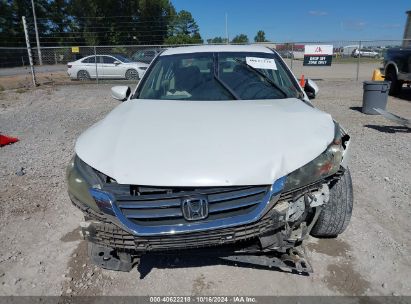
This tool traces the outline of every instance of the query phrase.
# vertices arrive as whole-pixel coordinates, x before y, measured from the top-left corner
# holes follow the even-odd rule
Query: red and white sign
[[[319,55],[333,55],[333,45],[305,45],[305,50],[304,55],[318,56]]]
[[[305,45],[305,49],[304,56],[303,66],[331,66],[333,51],[333,45]]]

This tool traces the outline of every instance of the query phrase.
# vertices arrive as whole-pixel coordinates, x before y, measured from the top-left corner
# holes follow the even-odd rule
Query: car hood
[[[77,141],[75,149],[78,156],[85,162],[97,170],[113,178],[120,184],[133,184],[159,186],[218,186],[270,184],[277,179],[295,170],[312,160],[324,151],[334,138],[334,125],[331,116],[297,99],[289,99],[254,101],[199,101],[133,100],[127,101],[117,107],[102,120],[94,125],[82,134]]]

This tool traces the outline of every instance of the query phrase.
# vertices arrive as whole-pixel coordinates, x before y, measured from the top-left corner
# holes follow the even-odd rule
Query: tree
[[[248,37],[244,34],[240,34],[236,36],[232,39],[231,43],[232,42],[233,43],[248,43],[249,41]]]
[[[190,12],[184,10],[177,13],[170,0],[34,0],[41,46],[81,45],[156,44],[163,44],[168,37],[177,36],[170,39],[174,41],[184,40],[188,43],[202,43],[198,26]],[[34,36],[31,0],[0,0],[0,46],[25,46],[25,40],[21,20],[21,16],[26,16],[31,42]]]
[[[259,30],[254,38],[254,41],[257,42],[267,42],[266,38],[265,37],[265,32],[261,30]]]
[[[31,34],[34,34],[33,27],[34,29],[32,14],[32,5],[30,0],[0,0],[0,46],[25,46],[25,40],[22,22],[22,16],[26,16],[27,25]],[[48,0],[39,0],[35,1],[37,18],[38,18],[38,28],[39,34],[47,33],[49,30],[49,24],[42,22],[42,18],[44,18],[48,12],[49,4]]]
[[[210,44],[218,44],[227,43],[227,39],[225,38],[219,37],[215,37],[211,39],[207,39],[207,43]]]
[[[169,0],[105,0],[104,2],[100,0],[67,0],[69,9],[69,14],[73,22],[72,27],[77,32],[82,32],[85,43],[89,45],[126,44],[136,43],[141,44],[162,44],[167,36],[169,22],[175,17],[175,9]]]
[[[172,20],[169,25],[168,36],[165,41],[166,44],[195,44],[204,43],[199,32],[199,28],[195,21],[190,12],[182,10]]]

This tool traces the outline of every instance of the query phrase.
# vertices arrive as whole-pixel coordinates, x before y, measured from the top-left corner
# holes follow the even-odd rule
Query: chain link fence
[[[388,48],[403,46],[403,40],[379,40],[357,41],[326,41],[304,42],[268,42],[262,44],[268,47],[274,49],[281,55],[297,77],[302,75],[306,78],[321,80],[352,80],[357,81],[370,80],[373,70],[382,67],[384,54]],[[132,61],[136,61],[149,63],[154,56],[163,49],[177,46],[173,45],[114,45],[112,46],[83,46],[61,47],[41,47],[41,53],[43,65],[39,66],[39,55],[36,47],[32,47],[32,53],[36,76],[39,83],[70,81],[67,71],[67,63],[71,62],[90,55],[120,55],[128,58]],[[32,81],[30,73],[29,60],[26,47],[11,48],[0,47],[0,88],[13,88],[13,78],[17,79],[15,84],[30,86]],[[332,65],[328,67],[303,66],[304,48],[306,44],[325,45],[333,45]]]

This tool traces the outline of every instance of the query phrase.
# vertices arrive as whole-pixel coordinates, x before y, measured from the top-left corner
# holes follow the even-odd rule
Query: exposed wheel
[[[401,91],[402,86],[402,82],[398,80],[396,72],[394,68],[393,67],[389,67],[386,72],[385,79],[386,81],[390,81],[391,83],[389,93],[389,95],[394,96],[398,95]]]
[[[137,80],[139,79],[138,72],[134,69],[130,69],[126,71],[125,78],[128,80]]]
[[[139,263],[139,259],[126,252],[121,252],[109,247],[102,246],[89,242],[88,243],[88,254],[91,260],[94,264],[103,268],[111,270],[127,272],[131,271],[133,267]]]
[[[84,70],[79,70],[81,71],[78,71],[77,75],[77,79],[82,81],[86,80],[90,80],[90,76],[88,72]]]
[[[347,168],[340,180],[337,181],[330,189],[330,195],[329,202],[325,204],[316,223],[311,231],[311,235],[315,237],[335,237],[343,232],[348,226],[352,214],[353,204],[353,195],[352,182],[349,169]]]

